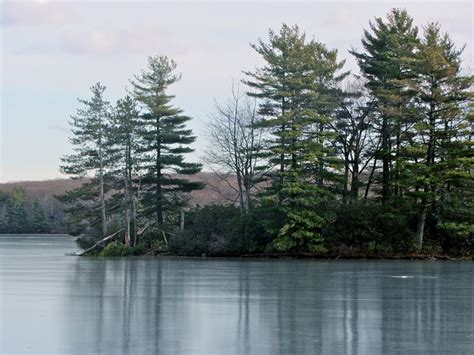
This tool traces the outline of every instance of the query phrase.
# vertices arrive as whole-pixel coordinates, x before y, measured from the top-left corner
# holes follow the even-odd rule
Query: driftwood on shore
[[[77,252],[68,253],[65,255],[76,256],[84,256],[89,252],[96,249],[101,248],[105,248],[108,242],[109,242],[119,234],[124,229],[122,228],[110,235],[98,241],[92,246],[84,250]],[[168,234],[171,236],[175,236],[175,234],[165,231],[159,228],[153,228],[162,234],[165,244],[168,245],[168,239],[165,234]],[[144,227],[137,230],[137,236],[141,235],[151,226],[148,222]]]
[[[69,255],[78,256],[82,256],[93,250],[94,250],[97,248],[103,248],[107,245],[105,243],[113,239],[116,235],[122,231],[122,228],[114,233],[100,240],[92,246],[91,247],[80,252],[73,253],[67,254]]]

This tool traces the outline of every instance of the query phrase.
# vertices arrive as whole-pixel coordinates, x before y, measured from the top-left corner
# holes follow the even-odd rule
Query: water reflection
[[[38,353],[179,354],[383,354],[416,351],[428,353],[474,353],[474,285],[472,279],[473,263],[369,261],[222,260],[133,258],[129,259],[95,259],[64,257],[62,252],[52,256],[46,247],[38,251],[38,246],[31,242],[8,244],[0,237],[0,280],[1,322],[0,353]],[[48,247],[70,248],[71,241],[57,245],[55,240]],[[37,253],[35,259],[28,258],[28,248]],[[407,278],[393,277],[398,275],[411,275]]]

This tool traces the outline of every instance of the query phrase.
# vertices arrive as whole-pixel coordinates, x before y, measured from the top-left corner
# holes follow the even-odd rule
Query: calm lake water
[[[72,237],[61,236],[0,236],[0,354],[42,353],[89,354],[367,354],[412,353],[474,354],[474,262],[269,260],[144,258],[84,258],[65,256],[66,252],[77,250]]]

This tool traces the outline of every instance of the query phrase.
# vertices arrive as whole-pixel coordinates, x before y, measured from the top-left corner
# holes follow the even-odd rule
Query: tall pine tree
[[[140,166],[139,162],[140,158],[138,151],[139,128],[138,124],[139,114],[136,103],[131,96],[127,96],[122,99],[118,100],[112,115],[109,143],[112,152],[114,163],[112,172],[114,183],[113,205],[120,211],[124,218],[125,242],[127,244],[135,243],[137,239],[137,211],[139,186]]]
[[[265,156],[269,160],[267,170],[271,171],[271,187],[268,191],[267,199],[277,212],[279,219],[270,224],[273,233],[278,234],[273,244],[279,250],[288,252],[317,251],[322,250],[321,230],[325,222],[325,217],[318,212],[317,206],[330,196],[329,190],[335,186],[335,173],[340,163],[327,139],[335,133],[329,128],[332,115],[337,105],[334,99],[338,97],[338,83],[345,77],[346,73],[338,74],[344,63],[337,61],[335,50],[328,50],[326,46],[312,39],[308,40],[297,26],[291,27],[283,25],[279,33],[270,30],[268,44],[261,39],[258,44],[251,46],[265,59],[265,65],[254,72],[246,72],[249,78],[245,83],[253,90],[250,95],[260,99],[259,113],[264,117],[259,123],[269,135],[265,148]]]
[[[381,138],[379,156],[382,161],[382,201],[387,202],[392,195],[400,195],[400,174],[402,170],[403,152],[404,146],[409,140],[407,133],[407,128],[412,122],[412,109],[410,104],[416,92],[413,89],[412,81],[416,76],[413,69],[416,48],[418,43],[418,29],[413,24],[413,20],[405,10],[393,9],[387,16],[386,20],[377,17],[374,23],[370,23],[370,31],[365,29],[362,44],[365,50],[364,52],[350,51],[357,59],[361,71],[367,80],[367,88],[376,101],[379,118],[378,130]]]
[[[185,205],[186,199],[184,194],[203,187],[201,183],[193,182],[183,176],[195,174],[201,170],[201,164],[185,162],[185,154],[190,153],[194,150],[189,146],[195,139],[190,129],[186,128],[186,124],[191,118],[183,114],[182,110],[171,105],[171,101],[175,97],[167,92],[169,86],[175,83],[180,79],[180,75],[175,75],[176,63],[165,56],[154,56],[148,58],[148,68],[135,78],[133,82],[133,95],[143,110],[139,120],[141,134],[139,151],[143,156],[142,166],[147,171],[143,179],[143,201],[144,211],[146,215],[153,218],[158,226],[162,226],[167,217],[171,217],[175,211]]]
[[[472,210],[472,202],[474,178],[472,174],[474,159],[472,135],[473,127],[468,115],[469,106],[472,102],[472,94],[470,90],[473,83],[473,77],[464,75],[461,70],[461,57],[462,49],[457,49],[454,43],[447,34],[443,34],[438,23],[430,23],[425,28],[423,37],[418,47],[416,66],[417,115],[416,134],[412,148],[412,159],[405,169],[405,175],[409,178],[415,177],[415,181],[408,185],[409,193],[418,200],[419,214],[417,233],[419,248],[423,245],[424,226],[427,216],[432,227],[445,225],[455,228],[457,223],[463,225],[460,229],[466,229],[466,222],[474,230],[473,214],[467,212]]]
[[[106,87],[98,83],[91,87],[92,96],[89,100],[81,99],[77,100],[84,106],[77,110],[76,115],[72,116],[70,123],[73,135],[70,139],[74,152],[62,158],[63,165],[60,168],[62,172],[77,178],[88,176],[93,178],[92,182],[84,186],[64,197],[63,201],[67,201],[72,204],[78,203],[82,205],[84,201],[90,204],[91,200],[93,204],[91,207],[99,210],[101,230],[102,236],[105,237],[107,233],[107,225],[105,188],[105,179],[108,165],[110,161],[108,154],[108,140],[107,136],[110,123],[110,106],[103,96]],[[81,203],[75,198],[80,195]],[[73,205],[71,209],[76,209]]]

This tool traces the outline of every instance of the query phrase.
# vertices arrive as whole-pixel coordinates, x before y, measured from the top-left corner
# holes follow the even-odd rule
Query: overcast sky
[[[362,31],[374,17],[383,16],[393,7],[405,7],[414,18],[417,25],[422,26],[430,21],[438,21],[459,46],[467,44],[463,57],[466,70],[473,71],[473,6],[470,2],[388,1],[356,2],[248,2],[197,2],[79,1],[59,2],[43,1],[1,1],[1,115],[0,138],[0,181],[37,180],[61,177],[58,168],[60,156],[70,151],[68,119],[78,106],[77,97],[88,98],[90,86],[98,81],[107,86],[107,99],[112,102],[124,95],[128,80],[145,67],[148,55],[163,54],[174,58],[184,78],[171,89],[176,96],[175,103],[194,119],[191,125],[198,137],[191,160],[197,160],[205,148],[205,124],[215,99],[223,101],[229,93],[233,81],[242,79],[242,70],[252,70],[262,62],[248,45],[260,37],[266,39],[269,28],[278,29],[282,23],[297,24],[311,36],[333,48],[338,48],[340,59],[347,59],[347,69],[357,72],[354,60],[347,52],[352,48],[359,48]]]

